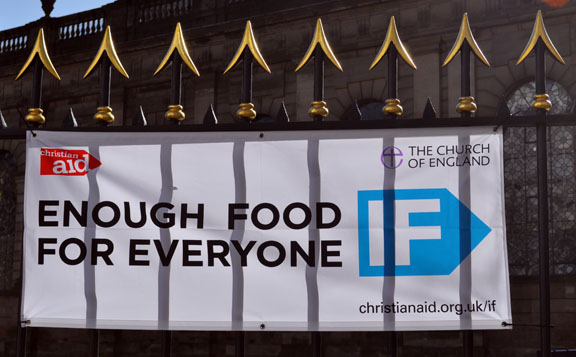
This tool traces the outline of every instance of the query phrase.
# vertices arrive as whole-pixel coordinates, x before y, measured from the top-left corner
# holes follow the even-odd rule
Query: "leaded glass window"
[[[538,211],[536,160],[536,129],[532,127],[525,128],[508,128],[505,133],[504,147],[505,192],[509,264],[511,275],[538,275]],[[550,249],[550,271],[553,275],[576,274],[576,181],[575,177],[576,149],[574,141],[576,134],[576,127],[570,126],[548,128],[548,158]],[[531,108],[535,92],[534,81],[518,87],[507,100],[512,115],[533,115]],[[552,114],[565,114],[571,111],[573,101],[566,90],[557,82],[547,81],[547,92],[552,103]]]
[[[533,115],[534,113],[531,106],[534,101],[535,89],[535,82],[531,81],[520,86],[511,94],[507,100],[508,107],[512,115]],[[552,104],[550,114],[557,114],[568,113],[573,106],[573,102],[565,88],[555,81],[547,80],[546,85],[546,92],[550,97]]]

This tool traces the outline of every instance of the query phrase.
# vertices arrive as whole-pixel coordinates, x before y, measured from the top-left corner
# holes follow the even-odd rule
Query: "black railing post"
[[[98,124],[105,126],[111,124],[116,120],[110,105],[111,81],[111,72],[112,66],[125,77],[129,77],[120,60],[116,52],[115,46],[112,37],[110,26],[107,25],[104,36],[96,55],[83,77],[86,78],[91,74],[98,64],[100,65],[100,90],[97,111],[94,117]]]
[[[314,52],[314,85],[313,100],[317,103],[324,102],[324,54],[321,48],[317,46]],[[312,113],[312,117],[315,122],[320,122],[326,117],[319,113]]]
[[[38,57],[34,61],[33,77],[31,98],[31,108],[41,108],[42,104],[42,94],[43,72],[43,68],[42,63]]]
[[[477,44],[472,33],[469,23],[467,13],[464,13],[463,17],[457,38],[453,46],[445,60],[442,66],[445,66],[452,61],[459,51],[461,55],[461,96],[456,107],[457,112],[461,114],[461,118],[465,119],[470,118],[471,114],[476,112],[477,108],[474,97],[471,96],[471,88],[470,81],[471,77],[470,58],[472,50],[477,58],[487,66],[491,66],[488,61]]]
[[[42,94],[43,71],[45,67],[56,79],[61,80],[52,63],[46,47],[43,29],[40,29],[34,46],[25,64],[24,64],[16,78],[17,81],[33,62],[34,67],[33,72],[33,78],[31,98],[31,105],[25,118],[25,122],[32,128],[36,128],[44,124],[46,120],[41,109]],[[25,357],[27,353],[28,328],[22,325],[27,322],[22,321],[22,286],[23,282],[21,277],[20,282],[20,288],[18,304],[17,333],[17,340],[16,353],[17,357]],[[22,248],[21,263],[20,268],[21,274],[23,277],[24,257],[24,251]]]
[[[313,357],[321,357],[322,355],[322,337],[321,332],[315,331],[313,332],[312,333],[312,339]]]
[[[471,49],[468,43],[464,42],[462,46],[460,54],[461,58],[461,98],[471,98],[470,69],[470,55]],[[474,338],[472,330],[464,330],[462,333],[462,338],[464,357],[473,357],[473,352]],[[461,231],[461,246],[470,247],[470,243],[471,237],[469,232]],[[471,279],[469,269],[461,268],[461,279]],[[460,113],[462,119],[469,119],[471,115],[472,110],[462,110]],[[470,222],[470,216],[465,214],[465,217],[461,217],[461,219],[467,221],[468,225]],[[469,303],[470,294],[464,293],[466,299],[465,303]],[[467,191],[467,195],[469,195],[470,188],[468,184]],[[462,277],[462,273],[469,276]]]
[[[50,59],[46,46],[43,28],[40,29],[34,46],[26,62],[23,66],[16,78],[17,81],[29,67],[29,66],[33,64],[33,78],[31,98],[31,105],[25,118],[26,123],[33,128],[36,128],[44,124],[46,120],[43,114],[43,109],[41,108],[42,94],[43,71],[45,67],[56,79],[60,80],[60,78]]]
[[[329,115],[327,104],[324,100],[324,63],[326,59],[330,60],[335,67],[342,71],[342,67],[335,56],[325,35],[323,28],[322,21],[318,18],[316,25],[314,36],[306,53],[295,70],[297,72],[309,61],[312,56],[314,57],[314,82],[313,101],[308,113],[315,122],[320,122]]]
[[[27,340],[28,328],[21,326],[22,322],[20,318],[18,319],[17,340],[17,349],[16,356],[19,357],[26,357],[27,355]]]
[[[462,46],[460,55],[461,57],[461,97],[471,97],[470,64],[470,55],[471,49],[468,43],[464,42]],[[461,118],[466,119],[470,118],[471,111],[463,110],[461,113]]]
[[[307,51],[295,70],[297,72],[314,56],[314,75],[313,100],[308,113],[314,122],[322,122],[330,113],[324,100],[324,63],[326,59],[330,60],[335,67],[342,71],[342,67],[335,56],[325,35],[321,19],[317,19],[315,30],[313,38]],[[318,141],[310,140],[308,144],[308,167],[311,172],[310,193],[310,206],[320,199],[319,184]],[[307,283],[315,288],[308,288],[316,292],[308,292],[310,301],[308,307],[308,325],[318,329],[319,322],[318,313],[317,271],[307,271]],[[322,340],[320,331],[314,330],[311,332],[312,354],[314,357],[318,357],[322,356]],[[312,230],[309,233],[309,240],[316,241],[320,238],[317,233]],[[311,299],[310,296],[316,296]]]
[[[242,83],[239,108],[236,113],[237,119],[252,121],[256,119],[257,113],[252,102],[253,61],[255,60],[266,72],[271,73],[269,68],[261,54],[253,33],[251,22],[247,21],[242,41],[239,46],[233,58],[228,65],[224,72],[224,75],[229,71],[241,60],[243,61],[243,66]]]
[[[546,94],[546,71],[545,52],[545,48],[544,44],[541,39],[538,39],[535,47],[536,65],[535,85],[536,95]],[[539,114],[546,114],[546,110],[544,108],[540,108],[537,110]]]
[[[539,122],[536,127],[537,133],[537,168],[538,200],[538,231],[539,253],[539,276],[540,322],[541,356],[546,357],[550,356],[551,346],[550,337],[550,292],[549,269],[549,218],[548,195],[547,142],[547,128],[545,122]],[[540,38],[535,46],[536,54],[536,101],[540,95],[547,97],[546,88],[545,45]],[[547,110],[542,108],[536,109],[539,116],[546,117]]]
[[[241,103],[252,103],[252,94],[253,72],[253,57],[249,50],[244,49],[243,54],[243,69],[242,76],[241,99]]]
[[[551,109],[552,104],[546,91],[546,73],[545,52],[548,51],[560,64],[566,64],[554,46],[545,28],[541,12],[538,11],[531,36],[517,63],[518,65],[528,56],[531,51],[535,49],[535,87],[536,91],[532,107],[541,119],[536,123],[537,139],[537,174],[538,196],[538,231],[539,253],[539,284],[540,314],[540,341],[541,357],[549,357],[551,352],[550,315],[549,246],[549,221],[548,188],[547,145],[547,126],[545,120],[546,113]]]
[[[21,277],[19,280],[19,292],[18,303],[17,332],[17,336],[16,357],[26,357],[27,353],[27,343],[28,327],[23,326],[22,315],[22,298],[23,284],[23,280]],[[23,276],[23,267],[24,251],[22,248],[20,267],[21,276]]]
[[[172,64],[172,71],[171,94],[171,104],[182,104],[181,98],[182,86],[182,59],[176,51],[173,55]]]
[[[538,228],[539,232],[538,236],[539,246],[539,272],[540,276],[539,283],[540,309],[540,332],[542,357],[546,357],[550,356],[551,343],[550,340],[550,294],[549,265],[548,202],[548,198],[547,157],[547,144],[546,133],[547,131],[545,122],[537,124],[537,166],[538,188]]]
[[[387,352],[386,356],[389,357],[396,357],[397,355],[397,333],[394,331],[390,331],[387,336]]]
[[[161,357],[167,357],[171,356],[172,336],[172,334],[170,330],[163,330],[161,336]]]
[[[111,79],[111,73],[112,65],[108,56],[103,56],[100,61],[100,74],[99,72],[100,88],[99,99],[97,112],[94,117],[97,121],[99,125],[106,126],[114,121],[114,117],[110,105]],[[89,350],[89,357],[99,357],[100,337],[100,333],[99,329],[90,329]]]
[[[242,59],[243,62],[242,84],[241,88],[239,108],[236,113],[237,119],[252,121],[256,119],[257,113],[252,102],[253,63],[254,59],[266,72],[271,73],[269,68],[261,54],[253,32],[251,22],[247,20],[242,40],[234,56],[223,73],[225,74],[229,71]],[[235,357],[243,357],[245,348],[245,332],[241,330],[235,331]],[[239,299],[242,303],[233,303],[232,319],[241,326],[243,312],[243,296]],[[203,121],[208,124],[216,123],[216,119],[211,105]],[[243,284],[243,280],[239,279],[237,284]],[[244,175],[242,162],[242,167],[240,176]],[[242,267],[237,267],[241,270],[239,276],[243,276],[241,272]],[[232,293],[236,293],[235,288]],[[234,296],[233,299],[239,298]]]
[[[382,45],[368,70],[371,70],[380,62],[384,55],[387,55],[388,64],[387,73],[387,88],[388,92],[384,107],[382,109],[382,113],[386,118],[395,119],[399,117],[403,114],[403,110],[400,99],[398,97],[398,59],[399,55],[413,70],[417,68],[413,60],[408,52],[405,48],[400,38],[398,33],[394,16],[391,16],[386,36]],[[395,330],[395,324],[393,329],[386,334],[386,340],[387,348],[386,352],[387,356],[395,357],[397,354],[397,344],[398,334]],[[390,291],[393,299],[394,286]]]
[[[90,330],[89,331],[90,335],[89,346],[89,356],[92,357],[98,357],[99,355],[100,335],[100,331],[97,329],[92,329]]]
[[[170,105],[169,103],[168,110],[165,114],[165,118],[171,123],[177,125],[185,119],[184,108],[182,104],[182,70],[184,62],[198,77],[199,73],[189,54],[184,38],[182,29],[180,23],[177,23],[173,38],[169,48],[162,61],[156,70],[154,74],[155,75],[162,71],[169,62],[172,62],[172,75]]]
[[[321,47],[316,46],[314,53],[314,77],[313,102],[309,112],[314,122],[322,122],[328,114],[328,110],[324,98],[324,54]],[[322,336],[320,331],[312,331],[312,349],[313,357],[322,357]],[[316,156],[314,165],[318,165],[317,158]]]
[[[171,94],[171,101],[165,116],[169,123],[175,125],[179,125],[185,118],[181,99],[182,77],[182,59],[178,53],[174,52],[172,60],[172,71]],[[164,336],[164,333],[169,333],[169,331],[163,331],[163,347],[165,340],[171,338],[168,336]],[[162,356],[170,356],[164,354],[164,347],[163,350]]]
[[[111,78],[111,72],[112,66],[110,60],[105,55],[100,62],[100,74],[99,72],[100,88],[98,106],[97,112],[94,117],[97,121],[98,124],[105,126],[112,123],[115,119],[110,106]]]
[[[396,118],[403,114],[403,110],[400,99],[398,97],[398,55],[413,69],[418,69],[410,55],[405,48],[399,36],[396,26],[394,16],[391,16],[386,36],[382,45],[371,65],[369,69],[370,71],[380,62],[385,54],[388,58],[388,77],[387,81],[388,89],[388,95],[385,101],[385,105],[382,109],[382,113],[385,117]]]
[[[31,93],[31,105],[28,113],[25,118],[26,121],[29,127],[34,128],[38,128],[42,126],[45,122],[45,118],[43,114],[42,105],[42,95],[43,73],[43,68],[41,60],[37,57],[34,61],[32,86]]]
[[[398,98],[398,89],[397,91],[398,83],[398,53],[395,47],[392,45],[387,54],[388,60],[388,78],[387,82],[388,88],[388,96],[387,101]],[[387,111],[386,113],[389,117],[394,118],[399,115],[392,112],[388,113]]]
[[[236,331],[235,334],[235,357],[244,357],[245,353],[245,332],[243,331]]]
[[[474,97],[471,94],[471,67],[470,69],[471,52],[473,51],[478,59],[483,62],[486,66],[490,66],[488,61],[477,44],[472,33],[469,23],[467,13],[464,13],[457,38],[453,46],[443,64],[445,67],[460,51],[461,61],[461,95],[458,101],[456,108],[462,119],[469,119],[472,113],[476,113],[477,107]],[[473,333],[470,315],[462,315],[461,320],[463,355],[466,357],[473,357]],[[463,304],[469,303],[471,296],[471,281],[470,264],[466,265],[462,264],[460,270],[460,302]],[[469,252],[471,241],[470,230],[460,228],[460,254],[464,256],[465,252]],[[470,205],[470,182],[460,182],[460,198],[464,204]],[[463,227],[469,227],[470,217],[466,215],[462,217],[464,222]],[[458,142],[465,145],[469,143],[470,137],[461,137]],[[459,177],[464,177],[468,176],[470,172],[465,172]]]
[[[99,106],[102,107],[106,107],[110,106],[111,79],[111,70],[112,68],[111,63],[108,57],[103,57],[100,63],[100,83]]]

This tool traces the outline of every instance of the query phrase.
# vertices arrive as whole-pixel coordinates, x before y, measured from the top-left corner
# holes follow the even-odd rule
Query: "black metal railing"
[[[535,77],[536,83],[536,97],[540,96],[539,106],[534,106],[538,115],[530,116],[512,117],[507,107],[501,108],[499,116],[487,118],[471,117],[477,106],[470,94],[470,63],[472,50],[481,60],[473,37],[453,47],[451,54],[461,51],[461,95],[458,106],[460,118],[438,118],[430,101],[419,120],[399,120],[402,111],[397,89],[397,76],[398,54],[402,52],[397,43],[385,54],[389,56],[388,91],[384,115],[376,117],[363,117],[358,109],[351,121],[323,121],[328,114],[327,106],[324,100],[324,63],[327,57],[336,65],[337,61],[329,49],[319,20],[316,30],[322,41],[312,45],[302,65],[314,55],[314,93],[309,122],[289,122],[289,114],[282,104],[275,119],[268,122],[258,122],[256,112],[252,112],[252,63],[255,59],[266,69],[265,62],[253,47],[241,48],[229,68],[243,60],[242,90],[240,108],[237,114],[240,122],[232,124],[219,124],[211,106],[202,124],[184,125],[147,126],[144,113],[140,108],[132,126],[107,126],[110,121],[102,121],[102,125],[91,127],[76,127],[72,111],[59,130],[76,131],[148,131],[152,132],[173,131],[246,131],[344,129],[401,128],[461,127],[471,126],[516,127],[528,127],[535,131],[537,204],[539,256],[541,349],[544,356],[550,356],[550,299],[549,226],[548,137],[550,128],[561,126],[574,126],[575,114],[553,116],[547,115],[545,96],[546,80],[544,53],[547,48],[543,40],[535,41],[536,61]],[[87,12],[80,17],[58,20],[58,40],[76,39],[103,31],[103,13]],[[149,2],[138,8],[138,22],[145,22],[175,15],[193,8],[194,1]],[[101,63],[101,107],[109,106],[110,86],[110,60],[104,57]],[[0,139],[24,139],[26,130],[55,130],[43,129],[41,121],[30,121],[27,128],[15,129],[7,128],[0,130]],[[180,94],[179,88],[182,79],[181,58],[174,55],[172,59],[174,65],[172,95],[173,105],[178,105]],[[41,101],[41,75],[43,68],[37,58],[34,68],[34,83],[32,97],[32,108],[39,108]],[[8,52],[19,50],[23,40],[13,40],[19,38],[22,30],[18,29],[0,42],[0,54],[5,43]],[[18,334],[18,357],[26,355],[28,329],[24,321],[19,321]],[[99,356],[99,330],[93,330],[90,335],[88,356]],[[160,333],[162,344],[159,354],[164,357],[171,354],[171,332],[164,331]],[[321,333],[312,333],[312,354],[317,357],[323,354]],[[473,350],[472,332],[465,332],[462,345],[463,355],[472,356]],[[236,332],[236,356],[243,356],[246,342],[244,332]],[[389,333],[387,351],[388,355],[396,355],[397,333]],[[470,36],[466,15],[462,21],[461,36]],[[167,115],[167,124],[173,124],[177,121]],[[251,37],[247,26],[245,38]]]

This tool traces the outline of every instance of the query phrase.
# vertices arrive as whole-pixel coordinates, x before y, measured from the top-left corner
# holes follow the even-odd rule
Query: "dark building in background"
[[[107,25],[111,26],[118,54],[130,78],[113,71],[111,105],[117,120],[111,125],[129,125],[141,106],[149,125],[163,125],[170,100],[171,70],[153,76],[169,45],[177,22],[181,22],[190,53],[200,73],[198,77],[185,68],[183,72],[182,101],[186,118],[183,124],[199,124],[211,104],[220,122],[234,122],[240,100],[241,70],[223,74],[242,37],[246,21],[250,19],[263,56],[271,68],[271,75],[254,65],[253,96],[259,121],[275,116],[284,101],[291,121],[308,121],[313,88],[313,65],[294,71],[309,45],[317,17],[321,17],[330,43],[343,68],[343,73],[328,65],[325,69],[325,98],[331,113],[326,120],[349,120],[358,106],[365,116],[380,112],[386,98],[386,63],[367,71],[382,42],[391,16],[395,16],[399,32],[418,67],[417,71],[400,64],[398,90],[406,121],[420,118],[429,97],[439,117],[457,117],[455,107],[460,96],[460,70],[458,60],[442,68],[442,64],[457,35],[463,12],[467,12],[476,40],[491,64],[490,68],[477,61],[472,64],[472,93],[478,106],[477,117],[497,116],[498,109],[505,102],[514,116],[528,114],[534,93],[534,57],[515,65],[530,35],[537,10],[542,10],[549,35],[567,64],[547,60],[548,86],[553,115],[572,112],[576,95],[576,3],[570,2],[556,8],[537,0],[411,0],[407,1],[347,0],[121,0],[97,9],[58,18],[45,17],[25,26],[0,32],[0,107],[8,127],[25,127],[24,118],[30,105],[31,75],[13,81],[30,52],[40,28],[44,28],[48,49],[62,80],[45,75],[42,105],[49,129],[59,127],[71,108],[81,127],[98,125],[92,118],[98,105],[99,87],[98,75],[82,79],[96,52]],[[474,356],[536,356],[539,347],[536,152],[536,130],[532,128],[509,128],[505,133],[505,175],[507,232],[514,328],[509,331],[474,331]],[[552,345],[555,349],[576,348],[576,152],[574,127],[557,126],[549,129],[550,252]],[[0,355],[15,355],[20,271],[24,161],[25,142],[18,140],[0,141],[0,347]],[[462,337],[459,331],[442,332],[405,332],[397,335],[398,356],[461,356]],[[89,342],[87,330],[32,329],[29,342],[29,356],[84,356]],[[388,352],[386,332],[332,332],[322,334],[324,356],[384,356]],[[311,355],[311,333],[249,332],[246,338],[246,356],[290,356]],[[235,339],[232,332],[174,332],[173,337],[173,356],[233,356]],[[158,356],[160,348],[160,332],[124,331],[101,331],[101,356]]]

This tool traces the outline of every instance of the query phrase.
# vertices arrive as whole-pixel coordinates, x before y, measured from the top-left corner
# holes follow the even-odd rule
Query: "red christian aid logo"
[[[57,149],[41,148],[40,173],[42,175],[55,175],[78,176],[86,175],[87,172],[101,166],[101,162],[84,150],[71,150]]]

